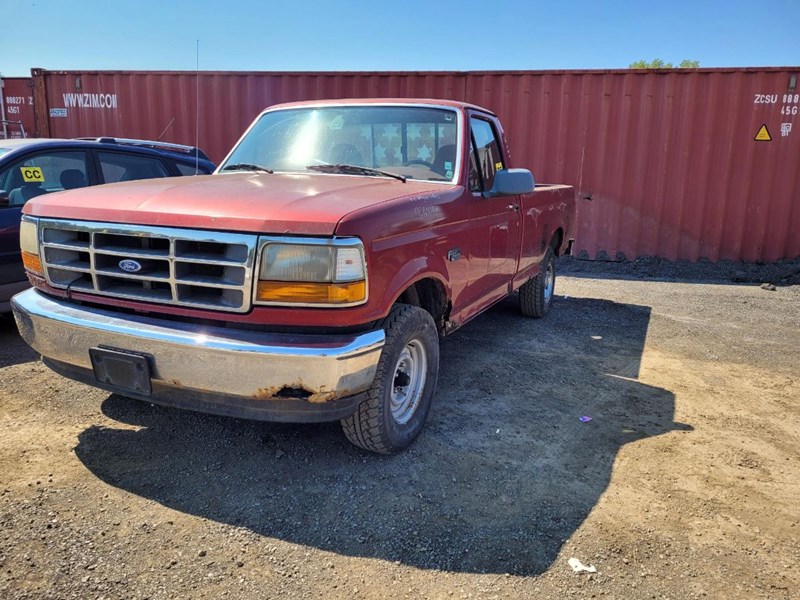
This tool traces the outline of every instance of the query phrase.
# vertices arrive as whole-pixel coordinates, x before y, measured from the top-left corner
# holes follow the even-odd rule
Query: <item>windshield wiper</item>
[[[271,174],[274,172],[273,170],[259,165],[247,163],[235,163],[223,167],[222,171],[230,170],[253,171],[261,172],[265,172]]]
[[[397,179],[405,183],[407,179],[405,176],[369,167],[345,164],[327,164],[323,165],[308,165],[306,168],[310,170],[314,170],[322,172],[361,175],[381,175]]]

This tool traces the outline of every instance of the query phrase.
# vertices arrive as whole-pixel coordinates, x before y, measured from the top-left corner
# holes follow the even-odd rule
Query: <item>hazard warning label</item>
[[[757,132],[755,136],[754,141],[764,141],[768,142],[772,141],[772,137],[768,129],[766,124],[762,124],[762,125]]]

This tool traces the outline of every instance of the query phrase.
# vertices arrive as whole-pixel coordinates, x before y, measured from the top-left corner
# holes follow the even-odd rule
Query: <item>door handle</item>
[[[511,211],[519,211],[520,207],[520,205],[518,204],[510,204],[506,207]]]

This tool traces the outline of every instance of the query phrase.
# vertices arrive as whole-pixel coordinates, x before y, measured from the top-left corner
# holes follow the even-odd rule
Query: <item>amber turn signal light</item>
[[[41,261],[39,256],[35,254],[25,251],[21,251],[22,259],[25,269],[31,272],[41,276],[43,272]]]
[[[350,283],[319,283],[259,281],[257,287],[257,300],[263,302],[300,303],[319,304],[348,304],[363,301],[366,296],[366,285],[364,280]]]

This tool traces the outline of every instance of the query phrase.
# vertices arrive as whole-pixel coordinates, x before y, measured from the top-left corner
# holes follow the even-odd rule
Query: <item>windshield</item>
[[[276,171],[317,171],[355,174],[352,169],[335,169],[335,165],[367,167],[356,174],[382,176],[386,173],[368,171],[374,169],[416,180],[452,182],[456,176],[457,112],[451,109],[407,106],[332,106],[277,110],[263,114],[221,167],[221,171],[235,171],[235,165],[254,165]]]
[[[0,156],[1,156],[11,151],[13,149],[9,148],[6,148],[0,147]]]

